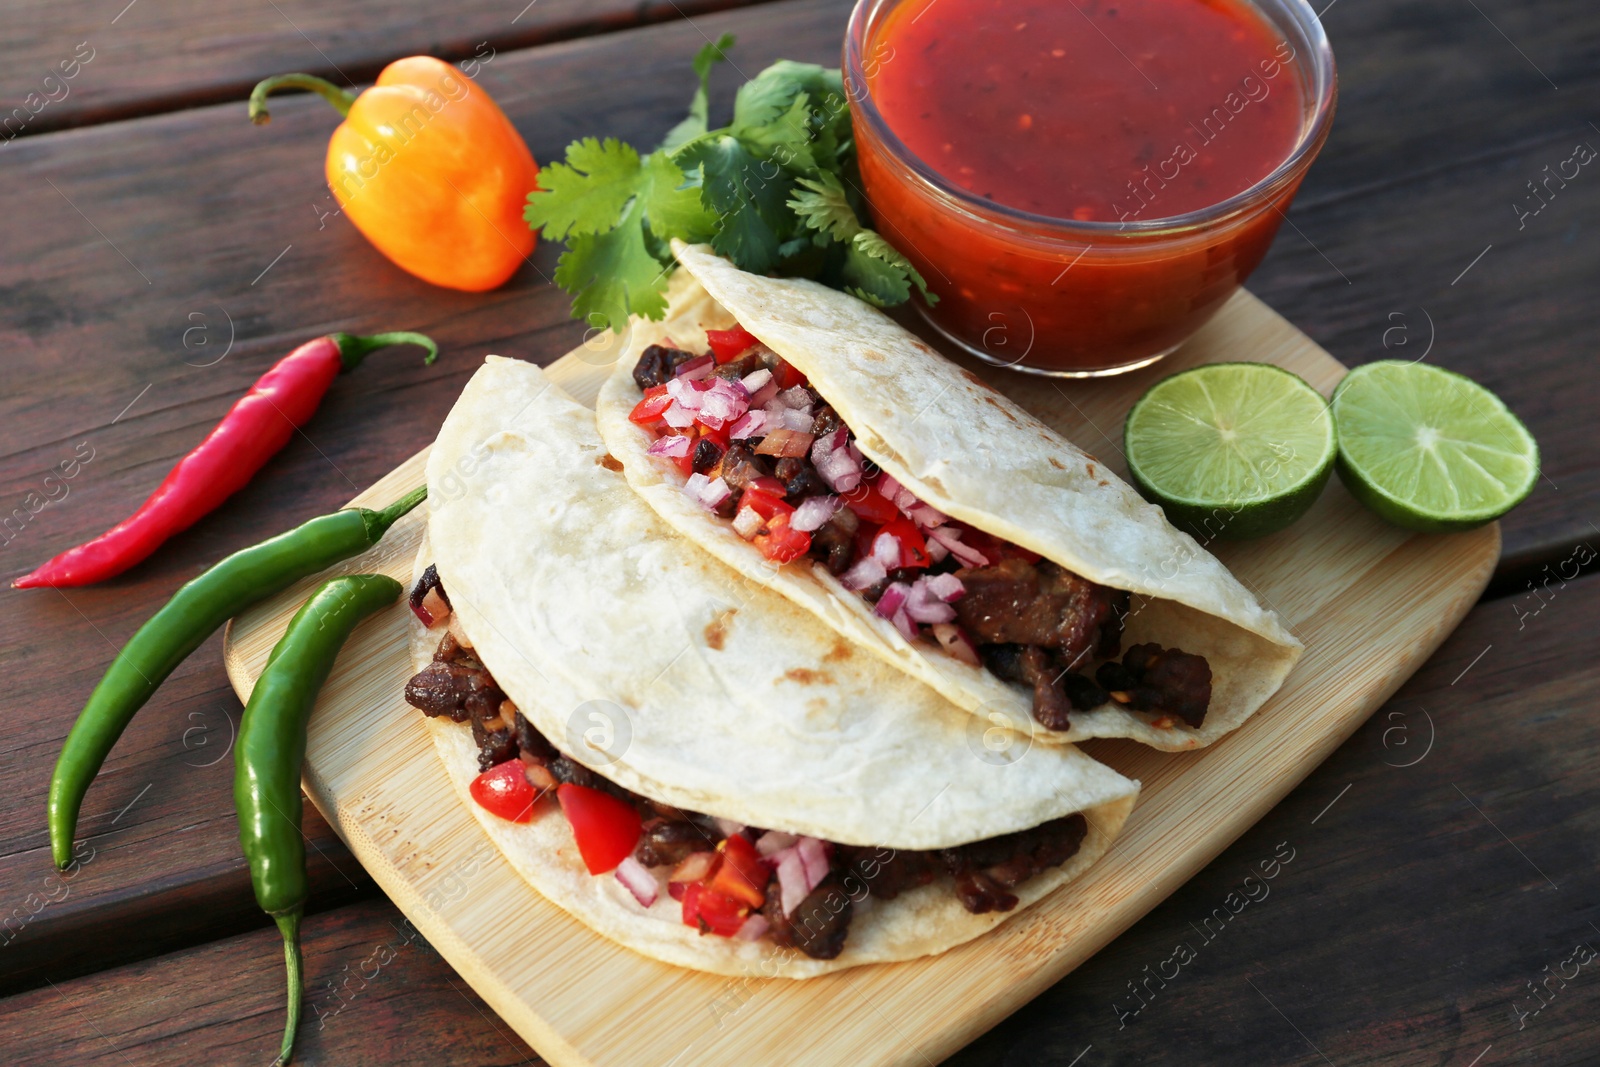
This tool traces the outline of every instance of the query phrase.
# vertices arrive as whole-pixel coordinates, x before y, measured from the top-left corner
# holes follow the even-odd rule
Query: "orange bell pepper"
[[[486,91],[450,64],[424,55],[392,62],[380,73],[374,86],[358,96],[313,75],[294,73],[266,79],[252,90],[249,109],[253,123],[267,123],[266,95],[281,88],[304,88],[325,97],[345,118],[330,138],[325,175],[332,193],[351,222],[381,252],[401,268],[433,284],[468,291],[490,290],[504,283],[533,250],[536,238],[521,218],[526,195],[537,187],[537,166],[525,142]]]

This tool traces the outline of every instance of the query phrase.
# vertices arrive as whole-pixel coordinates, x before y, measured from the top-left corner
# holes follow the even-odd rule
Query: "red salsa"
[[[878,118],[856,124],[865,192],[880,226],[915,261],[941,299],[930,315],[936,325],[991,359],[1057,370],[1091,370],[1139,362],[1177,345],[1215,311],[1264,254],[1299,176],[1249,211],[1197,233],[1132,227],[1214,206],[1264,180],[1297,149],[1307,120],[1308,62],[1270,21],[1243,0],[903,0],[869,29],[859,66]],[[906,154],[971,199],[942,200],[907,167]],[[870,127],[879,119],[905,147],[891,148]],[[1075,221],[1107,225],[1073,231]]]

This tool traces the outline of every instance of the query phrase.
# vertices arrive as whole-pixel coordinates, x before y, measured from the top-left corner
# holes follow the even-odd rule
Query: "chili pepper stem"
[[[283,936],[287,978],[287,1016],[285,1029],[279,1054],[273,1062],[272,1067],[281,1067],[291,1060],[300,1017],[303,993],[302,956],[300,942],[300,925],[303,911],[297,908],[286,914],[275,916],[277,925]]]
[[[351,370],[361,362],[368,353],[379,348],[401,344],[414,344],[426,349],[425,364],[430,365],[435,362],[439,354],[438,345],[426,335],[409,331],[391,331],[367,336],[359,336],[341,332],[329,335],[339,350],[343,371]]]
[[[249,115],[252,123],[259,125],[269,123],[270,117],[266,104],[267,95],[280,89],[295,88],[316,92],[329,102],[343,116],[347,116],[356,98],[355,93],[342,89],[325,79],[305,73],[291,73],[264,79],[255,86],[249,99]]]
[[[427,486],[423,484],[389,506],[379,511],[363,510],[368,536],[372,543],[376,544],[399,518],[408,513],[427,497]]]

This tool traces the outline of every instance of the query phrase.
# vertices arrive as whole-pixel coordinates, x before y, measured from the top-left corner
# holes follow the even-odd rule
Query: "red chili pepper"
[[[392,332],[363,337],[338,332],[304,344],[270,368],[236,404],[200,445],[183,458],[134,514],[95,539],[64,552],[12,583],[16,588],[81,586],[112,578],[147,558],[166,540],[199,520],[239,489],[310,419],[336,375],[357,365],[373,349],[404,343],[421,345],[428,351],[427,364],[437,359],[438,349],[431,339],[413,332]]]
[[[729,330],[706,330],[707,342],[718,364],[728,362],[760,342],[757,338],[737,324]]]

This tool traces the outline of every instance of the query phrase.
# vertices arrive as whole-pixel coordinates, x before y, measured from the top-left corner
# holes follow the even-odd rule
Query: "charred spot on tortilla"
[[[607,451],[596,461],[603,467],[608,470],[615,472],[620,472],[624,470],[624,464]]]
[[[841,662],[850,658],[853,654],[852,648],[845,642],[836,639],[828,653],[823,657],[825,662]]]
[[[1047,457],[1049,463],[1057,469],[1060,470],[1066,470],[1065,464],[1063,464],[1053,456]],[[1092,469],[1090,472],[1092,477]]]
[[[834,680],[833,676],[827,671],[798,667],[788,669],[782,677],[787,680],[802,685],[833,684]]]
[[[731,607],[706,624],[704,631],[704,635],[707,646],[714,650],[719,651],[723,649],[732,618],[738,610]]]

